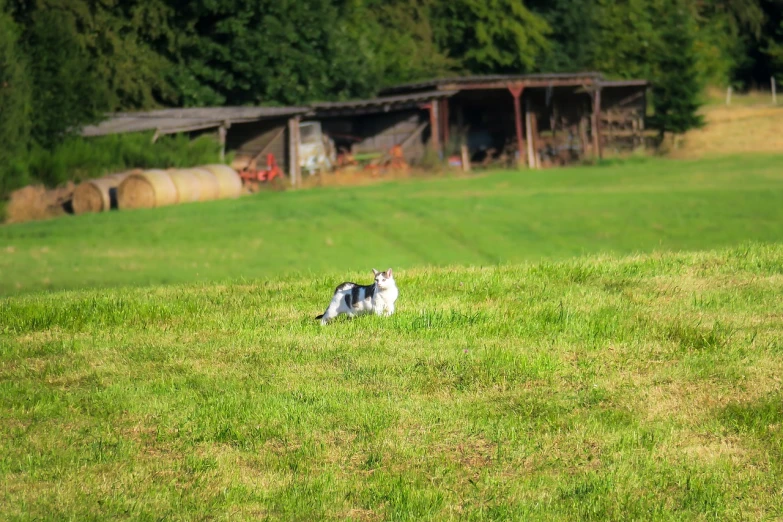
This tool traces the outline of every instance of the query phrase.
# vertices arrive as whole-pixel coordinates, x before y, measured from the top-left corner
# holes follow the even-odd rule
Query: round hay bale
[[[151,208],[175,204],[178,202],[178,196],[177,189],[168,172],[162,170],[152,169],[130,174],[118,187],[117,191],[118,205],[120,209]]]
[[[237,155],[233,160],[230,167],[236,171],[240,171],[246,168],[250,168],[255,169],[255,165],[256,161],[250,156],[246,155]]]
[[[226,165],[216,164],[212,164],[201,167],[214,174],[218,181],[220,188],[219,198],[234,198],[239,197],[242,191],[242,182],[238,173],[230,167]]]
[[[199,201],[208,201],[218,199],[220,195],[220,185],[216,176],[211,172],[202,168],[187,169],[194,174],[198,178],[200,192],[199,197]]]
[[[169,175],[177,190],[179,203],[197,202],[201,200],[201,176],[189,169],[178,169],[169,171]]]
[[[74,191],[72,199],[72,207],[75,214],[81,214],[91,212],[99,212],[111,210],[111,199],[110,190],[116,188],[131,173],[142,172],[139,170],[130,171],[115,173],[103,177],[85,181],[79,184]]]

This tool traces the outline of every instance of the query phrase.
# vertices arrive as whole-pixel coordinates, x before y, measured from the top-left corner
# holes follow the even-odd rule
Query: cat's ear
[[[390,267],[386,272],[386,276],[387,278],[391,278],[392,276],[392,270]]]
[[[380,272],[373,268],[372,271],[375,277],[376,276],[377,276]]]

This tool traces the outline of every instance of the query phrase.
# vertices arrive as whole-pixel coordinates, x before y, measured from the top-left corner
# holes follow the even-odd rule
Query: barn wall
[[[278,120],[243,123],[235,123],[228,130],[226,138],[226,147],[228,151],[234,151],[239,155],[254,157],[262,151],[265,151],[258,160],[259,167],[265,165],[267,152],[274,154],[276,161],[284,172],[288,172],[287,141],[288,141],[287,120],[283,119]]]
[[[339,147],[341,142],[353,141],[353,153],[374,152],[387,152],[394,146],[400,144],[407,138],[425,121],[422,111],[416,109],[376,114],[325,118],[321,120],[322,128],[324,132],[335,140]],[[412,164],[424,158],[425,146],[423,135],[412,141],[404,150],[406,160]]]
[[[625,109],[643,113],[645,109],[645,96],[646,88],[642,86],[624,86],[622,87],[606,87],[602,89],[602,107],[608,110]]]
[[[647,89],[643,86],[619,86],[617,87],[605,87],[602,91],[601,133],[603,141],[607,147],[618,150],[633,148],[644,144],[643,132],[645,128],[646,98],[645,94]]]

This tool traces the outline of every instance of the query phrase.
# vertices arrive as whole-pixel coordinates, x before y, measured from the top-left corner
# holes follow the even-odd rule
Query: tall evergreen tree
[[[39,10],[34,13],[25,44],[30,63],[32,82],[32,138],[43,147],[53,147],[69,133],[76,132],[83,125],[98,121],[107,107],[105,83],[94,73],[89,57],[79,44],[73,27],[64,21],[64,15],[54,10]]]
[[[552,29],[549,39],[550,47],[534,67],[537,72],[572,72],[589,70],[593,68],[596,35],[599,24],[600,9],[598,3],[594,0],[533,0],[527,2],[532,11],[544,18]]]
[[[527,8],[522,0],[437,0],[432,11],[436,42],[447,55],[460,61],[464,69],[473,73],[520,73],[534,70],[537,61],[549,48],[547,37],[552,30],[544,19]]]
[[[373,89],[396,84],[435,77],[441,77],[461,68],[460,61],[449,56],[436,44],[434,24],[438,21],[432,14],[437,0],[354,0],[346,11],[349,16],[345,20],[345,29],[352,34],[350,54],[362,56],[363,67],[371,73],[366,81],[374,82]]]
[[[658,74],[654,79],[652,93],[655,112],[651,123],[662,135],[666,133],[681,134],[691,129],[703,125],[703,117],[698,113],[704,86],[698,74],[697,56],[694,47],[696,29],[694,20],[682,0],[670,0],[668,8],[661,13],[662,18],[661,45],[656,49]]]
[[[0,197],[21,183],[20,172],[13,166],[25,152],[29,143],[29,118],[31,108],[29,90],[30,86],[26,63],[19,42],[19,30],[6,5],[4,0],[0,0]]]

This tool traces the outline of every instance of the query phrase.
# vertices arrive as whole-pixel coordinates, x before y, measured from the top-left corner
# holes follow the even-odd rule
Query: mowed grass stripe
[[[0,302],[0,503],[7,519],[166,518],[176,519],[235,518],[362,520],[476,519],[587,520],[775,519],[783,516],[779,500],[783,457],[783,399],[779,378],[783,367],[783,246],[752,246],[695,254],[661,254],[623,258],[603,257],[487,268],[421,268],[397,273],[401,293],[397,314],[390,318],[365,317],[321,327],[313,319],[328,298],[338,275],[270,281],[249,280],[220,285],[198,285],[66,292],[9,297]]]

